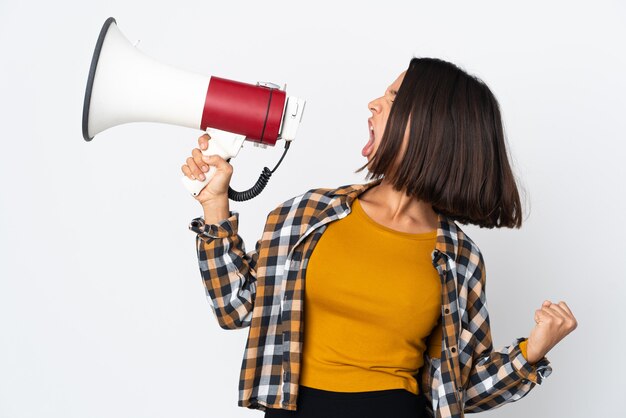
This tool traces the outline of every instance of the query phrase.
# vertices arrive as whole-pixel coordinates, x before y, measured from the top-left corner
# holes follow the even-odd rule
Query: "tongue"
[[[362,156],[366,157],[371,151],[373,147],[374,143],[374,139],[372,138],[371,138],[362,150]]]

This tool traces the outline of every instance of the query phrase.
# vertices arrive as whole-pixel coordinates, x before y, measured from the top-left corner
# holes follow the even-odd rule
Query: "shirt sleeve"
[[[471,349],[472,363],[469,374],[464,383],[464,412],[478,412],[496,408],[506,403],[517,401],[526,395],[537,385],[550,375],[552,370],[549,360],[545,357],[533,364],[527,362],[525,354],[525,344],[526,338],[517,338],[509,345],[494,351],[493,346],[485,292],[486,278],[486,271],[483,256],[479,251],[479,258],[469,287],[468,298],[468,318],[471,337],[467,347]]]
[[[246,254],[244,242],[238,233],[239,212],[230,210],[229,217],[214,224],[205,224],[203,217],[194,218],[189,225],[189,229],[196,233],[196,246],[199,268],[209,302],[221,328],[226,329],[237,329],[250,326],[257,286],[257,278],[256,269],[261,243],[261,239],[257,242],[254,250]]]

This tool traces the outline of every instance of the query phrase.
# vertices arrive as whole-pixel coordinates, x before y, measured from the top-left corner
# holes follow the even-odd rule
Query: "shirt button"
[[[445,311],[446,315],[447,314],[450,312],[448,308],[446,308]]]
[[[456,352],[456,348],[454,347],[452,347],[451,350],[451,352],[454,352],[452,353]]]

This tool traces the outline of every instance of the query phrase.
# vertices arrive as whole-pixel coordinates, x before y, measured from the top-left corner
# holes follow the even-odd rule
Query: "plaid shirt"
[[[192,220],[188,228],[197,233],[196,244],[200,271],[211,307],[221,327],[225,329],[250,328],[240,374],[238,406],[265,411],[266,407],[296,410],[300,364],[303,345],[303,297],[306,267],[315,245],[329,223],[349,215],[354,199],[369,188],[380,183],[380,179],[364,184],[345,185],[337,188],[317,188],[287,200],[268,214],[264,231],[254,250],[247,254],[238,230],[239,212],[231,210],[229,217],[215,224],[206,225],[201,217]],[[552,369],[546,356],[532,366],[523,356],[519,345],[525,338],[516,338],[511,345],[494,350],[485,293],[486,273],[483,257],[478,247],[453,220],[439,213],[435,248],[432,253],[432,263],[440,275],[442,285],[441,306],[441,357],[431,357],[425,352],[423,366],[415,377],[427,401],[428,416],[439,418],[461,418],[466,413],[489,410],[520,399],[551,373]]]

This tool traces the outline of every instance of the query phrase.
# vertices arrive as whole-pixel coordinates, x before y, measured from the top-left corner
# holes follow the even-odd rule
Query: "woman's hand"
[[[541,359],[560,341],[577,327],[577,321],[567,305],[562,300],[557,304],[553,304],[550,300],[545,300],[541,308],[535,311],[535,318],[536,325],[529,335],[526,349],[527,359],[529,363],[533,364]]]
[[[210,137],[207,132],[198,138],[199,148],[192,149],[192,156],[187,158],[186,163],[182,165],[181,170],[187,177],[193,180],[198,179],[201,181],[205,181],[205,175],[209,170],[209,166],[215,166],[217,170],[212,178],[195,198],[198,201],[203,205],[209,204],[213,201],[228,201],[228,196],[229,184],[233,171],[233,167],[224,159],[218,155],[205,156],[202,151],[207,150]]]

